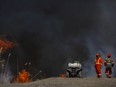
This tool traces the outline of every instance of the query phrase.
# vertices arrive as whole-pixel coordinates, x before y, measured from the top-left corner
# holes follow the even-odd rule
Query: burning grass
[[[59,77],[64,78],[66,78],[66,75],[64,74],[60,74]]]
[[[19,83],[26,83],[31,82],[30,75],[30,73],[24,69],[20,71],[17,76],[14,77],[14,82]]]

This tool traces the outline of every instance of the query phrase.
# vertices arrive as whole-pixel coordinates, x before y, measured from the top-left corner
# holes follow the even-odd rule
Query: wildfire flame
[[[15,79],[14,77],[14,82],[21,83],[26,83],[31,82],[30,77],[30,73],[24,69],[23,70],[19,72],[19,73],[16,77]]]
[[[67,76],[65,74],[61,74],[59,75],[61,78],[65,78]]]
[[[9,49],[13,48],[15,44],[13,42],[6,40],[0,40],[0,52],[4,52],[8,50]]]

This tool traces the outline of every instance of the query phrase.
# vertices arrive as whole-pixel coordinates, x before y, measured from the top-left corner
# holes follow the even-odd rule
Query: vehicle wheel
[[[70,77],[69,72],[66,72],[66,77],[69,78]]]
[[[79,78],[82,78],[82,71],[80,71],[79,74]]]

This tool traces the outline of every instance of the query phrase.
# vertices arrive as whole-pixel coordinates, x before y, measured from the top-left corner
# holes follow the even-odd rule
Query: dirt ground
[[[116,78],[108,78],[110,79],[106,78],[67,78],[53,77],[54,78],[50,78],[41,80],[33,81],[35,82],[25,83],[21,84],[20,82],[20,84],[18,83],[6,84],[8,83],[4,84],[0,84],[0,87],[116,87]]]

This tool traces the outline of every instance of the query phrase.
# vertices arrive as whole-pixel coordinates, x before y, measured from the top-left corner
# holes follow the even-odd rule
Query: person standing
[[[112,58],[111,60],[111,54],[108,54],[106,60],[104,62],[105,69],[105,73],[107,78],[111,78],[112,76],[112,67],[114,66],[114,62]]]
[[[96,72],[98,78],[101,78],[102,77],[101,68],[102,70],[102,65],[103,61],[100,54],[96,54],[96,57],[94,63],[95,68]]]

